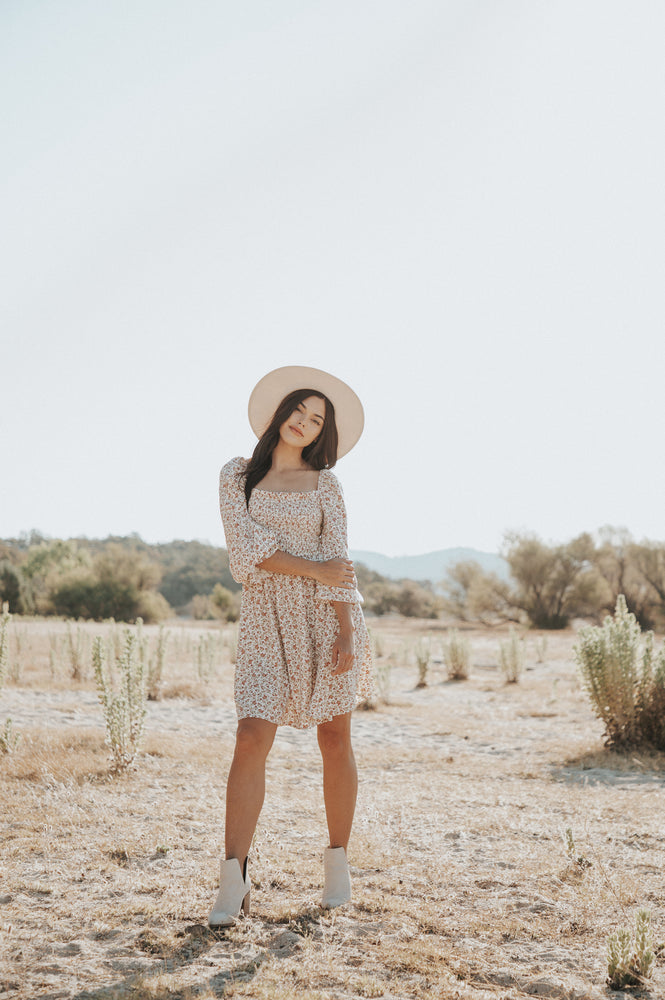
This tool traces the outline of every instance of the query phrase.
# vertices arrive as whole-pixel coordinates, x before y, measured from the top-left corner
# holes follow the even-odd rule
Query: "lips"
[[[302,432],[296,427],[292,425],[289,425],[289,429],[298,436],[302,438],[303,436]]]

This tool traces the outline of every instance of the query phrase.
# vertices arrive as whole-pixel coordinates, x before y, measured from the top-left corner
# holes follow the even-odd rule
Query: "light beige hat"
[[[331,400],[335,410],[335,418],[338,435],[338,459],[350,451],[360,438],[364,425],[364,411],[359,398],[347,384],[334,376],[321,370],[304,366],[284,366],[269,372],[258,382],[251,394],[248,406],[249,422],[257,437],[261,437],[267,428],[279,404],[290,392],[300,389],[318,390]]]

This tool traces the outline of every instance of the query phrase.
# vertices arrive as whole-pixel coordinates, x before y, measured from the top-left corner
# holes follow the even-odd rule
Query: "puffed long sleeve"
[[[257,565],[275,553],[279,547],[278,540],[272,531],[253,520],[248,512],[245,498],[243,482],[239,475],[245,471],[247,463],[244,458],[234,458],[223,467],[220,474],[219,491],[220,508],[229,556],[230,571],[235,581],[241,584],[247,584],[254,573],[260,572]]]
[[[346,510],[341,485],[333,473],[328,470],[322,470],[320,474],[319,491],[321,496],[323,511],[323,523],[321,537],[321,547],[323,560],[335,558],[348,559],[347,522]],[[332,587],[317,582],[316,595],[319,600],[330,602],[340,602],[353,604],[362,602],[362,597],[357,589]]]

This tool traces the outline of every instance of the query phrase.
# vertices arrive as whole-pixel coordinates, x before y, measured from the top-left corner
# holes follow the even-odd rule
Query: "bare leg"
[[[277,726],[264,720],[255,718],[246,718],[239,721],[234,754],[227,782],[226,795],[226,814],[225,853],[226,859],[237,858],[242,868],[248,853],[263,803],[265,792],[265,763],[273,742]]]
[[[323,761],[323,788],[327,822],[331,848],[343,847],[346,851],[351,831],[357,795],[357,770],[351,742],[351,713],[334,717],[331,721],[317,726],[318,741]]]

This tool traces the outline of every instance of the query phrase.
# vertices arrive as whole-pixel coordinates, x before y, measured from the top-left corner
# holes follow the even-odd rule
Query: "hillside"
[[[448,568],[459,562],[473,560],[480,564],[483,570],[496,573],[501,578],[508,579],[508,567],[506,561],[496,554],[484,552],[472,548],[456,547],[418,555],[393,557],[365,550],[354,550],[350,553],[353,560],[362,563],[370,569],[390,579],[410,579],[422,581],[429,580],[435,585],[444,579]]]

